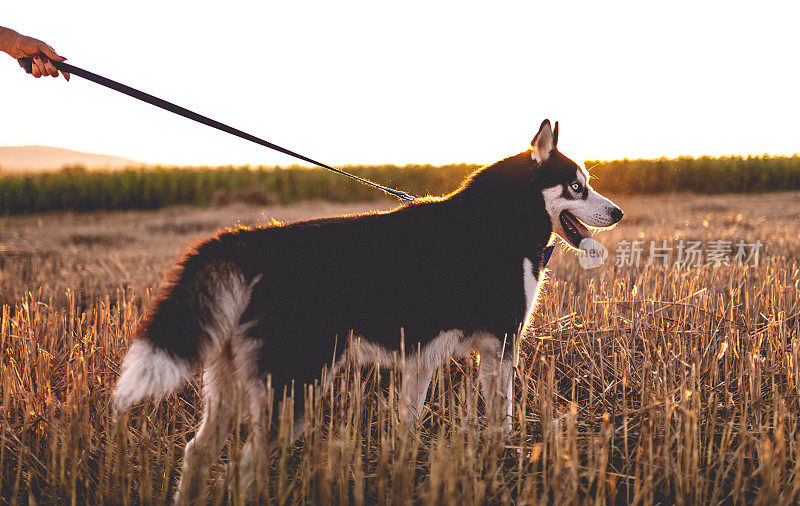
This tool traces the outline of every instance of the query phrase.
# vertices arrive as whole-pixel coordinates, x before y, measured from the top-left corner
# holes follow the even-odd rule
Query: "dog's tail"
[[[161,398],[175,390],[186,380],[191,376],[195,368],[190,360],[180,357],[169,351],[159,347],[147,338],[139,337],[132,344],[126,354],[121,367],[121,374],[117,383],[113,401],[114,408],[119,411],[125,409],[151,396],[157,399]]]
[[[190,268],[193,259],[189,257],[182,260],[168,276],[137,330],[135,337],[124,358],[113,401],[115,410],[123,410],[151,396],[159,399],[175,390],[183,384],[200,364],[199,351],[203,337],[198,321],[197,306],[187,299],[188,287],[192,285],[193,274]]]
[[[213,239],[186,254],[168,277],[137,331],[135,339],[124,358],[113,401],[115,409],[123,410],[151,396],[159,399],[180,387],[202,364],[203,360],[225,349],[232,336],[246,332],[247,328],[239,320],[249,303],[251,292],[260,275],[247,281],[238,266],[234,262],[222,260],[221,242]]]
[[[203,330],[201,326],[202,312],[212,310],[198,299],[198,294],[212,289],[203,278],[203,273],[209,271],[210,263],[207,256],[199,254],[201,245],[187,252],[168,275],[137,329],[134,339],[123,360],[113,399],[113,405],[116,410],[123,410],[152,396],[158,400],[180,387],[194,372],[201,365],[200,352],[204,339]]]

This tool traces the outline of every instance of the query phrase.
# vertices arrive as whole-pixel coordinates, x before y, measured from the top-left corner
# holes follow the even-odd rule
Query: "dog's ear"
[[[553,133],[553,138],[554,136],[553,143],[553,148],[556,149],[557,147],[558,138],[559,134],[559,125],[558,121],[556,121],[554,126]]]
[[[538,132],[531,142],[532,150],[532,157],[536,162],[541,163],[545,161],[549,158],[550,154],[556,147],[558,132],[558,122],[556,122],[555,132],[551,127],[551,122],[546,118],[542,123]]]

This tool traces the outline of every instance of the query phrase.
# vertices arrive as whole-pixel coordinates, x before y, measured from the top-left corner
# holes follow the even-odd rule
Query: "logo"
[[[592,238],[583,238],[579,245],[578,260],[582,268],[589,270],[601,266],[608,257],[608,249],[601,243]]]

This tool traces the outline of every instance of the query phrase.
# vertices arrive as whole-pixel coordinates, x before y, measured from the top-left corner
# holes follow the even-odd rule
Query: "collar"
[[[542,256],[542,261],[541,268],[545,268],[551,256],[554,249],[554,245],[551,245],[544,248]]]

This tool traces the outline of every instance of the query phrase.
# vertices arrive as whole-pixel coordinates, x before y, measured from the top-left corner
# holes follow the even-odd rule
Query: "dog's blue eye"
[[[579,182],[573,182],[571,185],[572,190],[575,192],[580,192],[581,190],[581,186]]]

